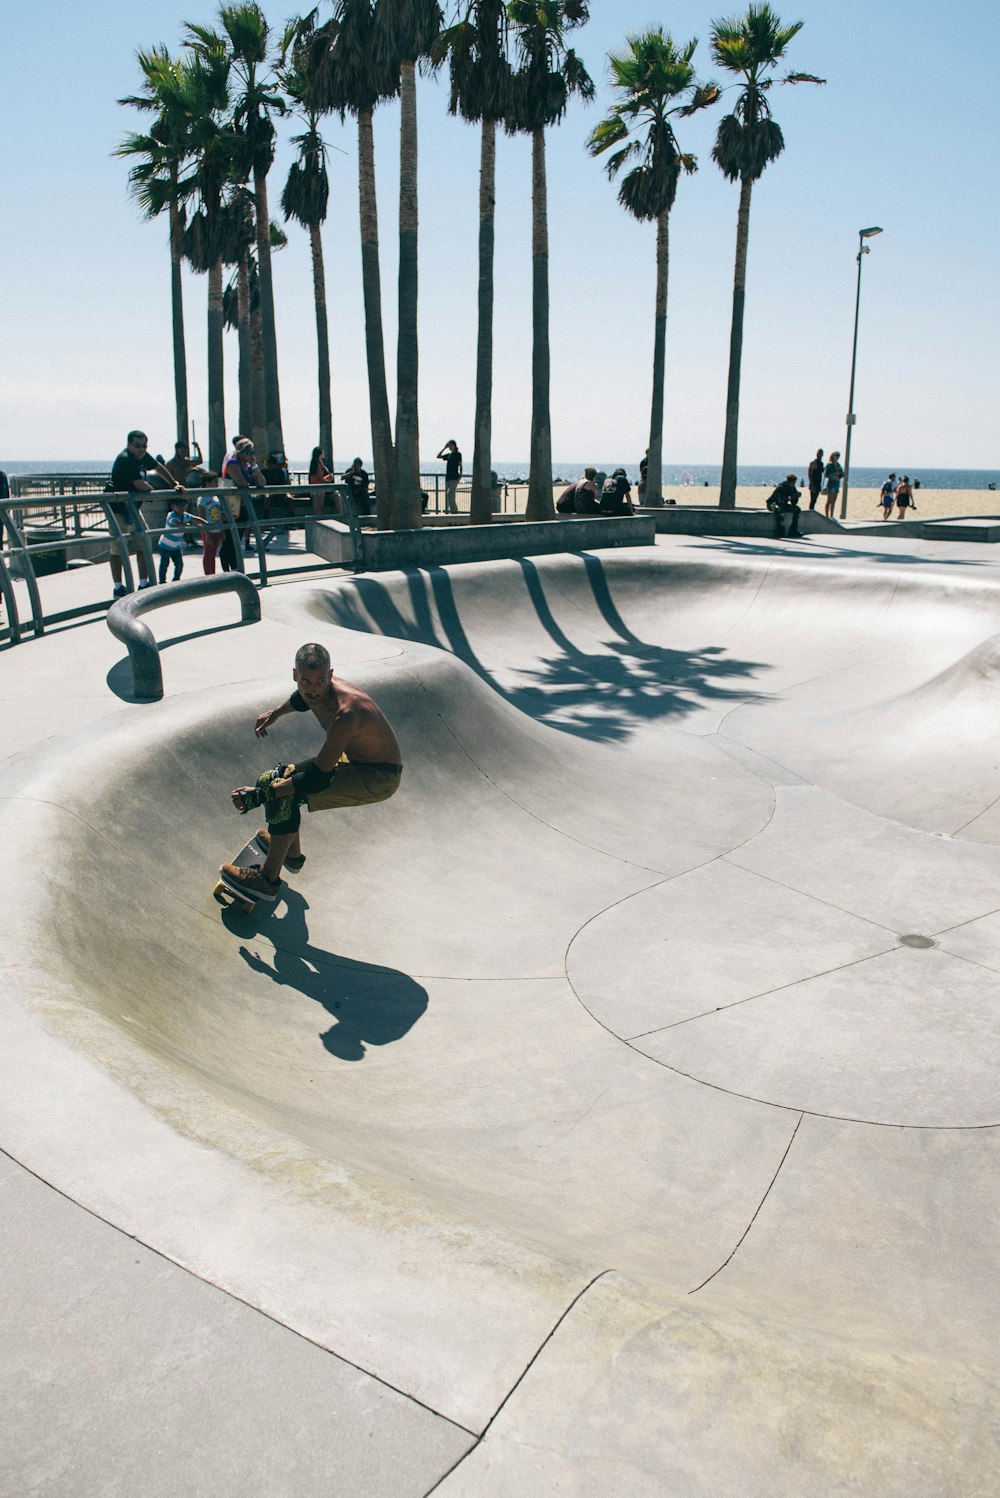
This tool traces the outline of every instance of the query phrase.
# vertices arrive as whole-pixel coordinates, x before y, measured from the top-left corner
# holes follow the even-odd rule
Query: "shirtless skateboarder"
[[[262,867],[241,868],[225,863],[219,873],[224,883],[237,894],[246,894],[258,900],[273,901],[281,886],[280,872],[285,864],[295,871],[304,863],[300,842],[301,804],[307,805],[310,812],[381,802],[392,796],[399,787],[402,770],[400,750],[394,731],[379,707],[361,688],[333,674],[329,653],[321,644],[309,643],[297,650],[293,672],[295,688],[289,699],[256,718],[255,734],[263,739],[276,721],[288,713],[311,711],[325,732],[325,742],[315,758],[295,766],[280,765],[262,775],[255,786],[235,788],[230,795],[240,813],[263,806],[268,825],[257,833],[256,842],[267,858]]]

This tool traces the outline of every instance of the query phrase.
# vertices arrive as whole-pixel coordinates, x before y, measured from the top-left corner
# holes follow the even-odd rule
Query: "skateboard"
[[[245,914],[250,914],[258,904],[273,904],[243,890],[238,892],[227,885],[220,876],[213,890],[213,896],[219,904],[228,909],[235,908]],[[264,858],[253,836],[242,848],[231,861],[235,865],[240,868],[263,866]]]

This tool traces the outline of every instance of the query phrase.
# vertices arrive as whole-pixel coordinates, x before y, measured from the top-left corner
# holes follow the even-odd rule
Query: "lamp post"
[[[849,399],[849,408],[847,417],[845,449],[844,476],[841,497],[840,519],[846,518],[847,510],[852,429],[856,421],[854,406],[855,382],[861,278],[862,256],[870,252],[870,248],[864,241],[883,232],[881,227],[873,226],[859,231],[859,248],[857,256],[858,272]]]

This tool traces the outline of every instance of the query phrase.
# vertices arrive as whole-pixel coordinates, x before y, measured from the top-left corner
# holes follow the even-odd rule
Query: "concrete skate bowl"
[[[402,793],[384,806],[306,820],[307,867],[274,910],[250,920],[222,914],[210,897],[215,868],[249,829],[226,808],[228,786],[316,747],[309,723],[288,718],[265,747],[251,736],[256,711],[288,689],[284,675],[130,711],[74,741],[10,763],[3,838],[20,881],[7,924],[5,978],[40,1022],[192,1147],[181,1174],[156,1183],[156,1211],[131,1216],[124,1198],[153,1190],[130,1136],[102,1137],[103,1161],[85,1136],[66,1170],[77,1195],[193,1267],[476,1430],[523,1348],[503,1320],[544,1336],[585,1287],[584,1313],[546,1348],[560,1407],[643,1408],[656,1431],[587,1417],[559,1431],[512,1403],[520,1449],[579,1449],[600,1473],[601,1446],[687,1450],[689,1492],[828,1492],[862,1474],[857,1492],[988,1493],[996,1455],[995,1273],[1000,852],[873,809],[824,785],[823,724],[912,719],[949,671],[978,692],[967,658],[995,631],[1000,609],[986,588],[942,600],[903,577],[727,563],[660,565],[625,556],[467,569],[285,590],[275,607],[338,650],[337,625],[378,629],[409,643],[399,657],[354,671],[398,725],[406,766]],[[288,1240],[244,1213],[249,1187],[222,1196],[228,1226],[197,1187],[207,1160],[228,1157],[278,1195],[289,1221],[307,1202],[390,1247],[353,1272],[353,1304],[322,1304],[296,1282]],[[432,1268],[451,1285],[447,1334],[422,1300]],[[794,763],[773,740],[771,714],[801,727]],[[271,1254],[275,1266],[244,1285],[244,1261]],[[191,1209],[172,1217],[164,1202],[197,1199],[211,1235]],[[553,1491],[530,1469],[508,1491]],[[111,1167],[125,1184],[118,1193],[96,1179]]]

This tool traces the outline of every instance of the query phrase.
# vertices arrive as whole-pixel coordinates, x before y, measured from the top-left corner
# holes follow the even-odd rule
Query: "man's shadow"
[[[301,895],[286,887],[282,915],[267,924],[267,936],[274,944],[273,965],[243,944],[238,951],[248,967],[280,985],[294,988],[322,1006],[336,1023],[320,1037],[325,1050],[344,1061],[361,1061],[368,1046],[382,1046],[400,1040],[424,1014],[429,999],[426,990],[408,975],[391,968],[341,957],[311,945],[305,915],[308,905]]]

